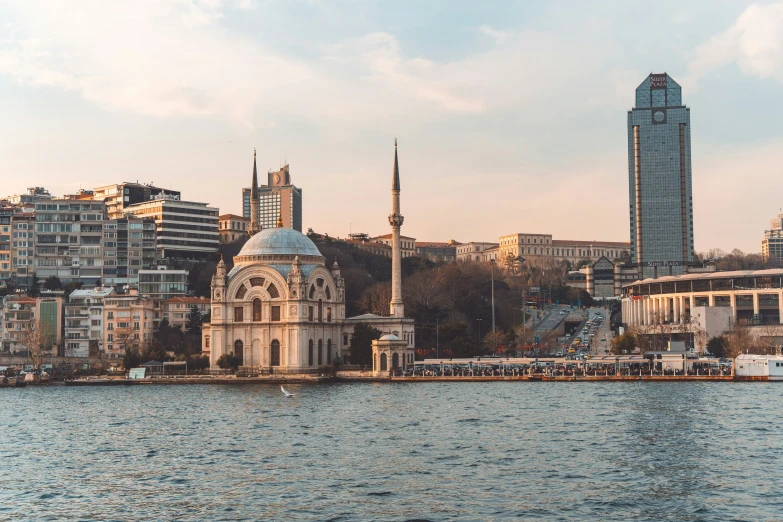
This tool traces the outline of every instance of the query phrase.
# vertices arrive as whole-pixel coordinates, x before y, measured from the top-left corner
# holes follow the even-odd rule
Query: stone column
[[[779,291],[778,294],[779,317],[779,320],[780,324],[783,324],[783,291]]]
[[[714,294],[710,293],[708,297],[708,306],[715,306],[715,303]]]
[[[664,322],[668,322],[670,318],[670,308],[669,304],[670,302],[670,298],[668,297],[663,297],[662,299],[663,311],[663,318]]]
[[[753,295],[753,307],[754,315],[758,315],[760,313],[759,292],[755,292],[751,295]]]
[[[671,321],[675,324],[681,324],[681,318],[680,305],[681,297],[676,295],[673,299],[673,321]]]

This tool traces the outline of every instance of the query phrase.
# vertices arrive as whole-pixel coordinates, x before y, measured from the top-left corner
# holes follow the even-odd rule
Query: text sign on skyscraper
[[[657,88],[667,88],[667,74],[654,74],[650,76],[650,88],[654,89]]]

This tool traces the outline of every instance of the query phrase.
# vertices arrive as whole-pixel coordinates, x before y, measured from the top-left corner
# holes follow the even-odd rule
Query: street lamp
[[[481,323],[482,319],[480,318],[476,319],[476,320],[478,323],[478,333],[479,343],[481,340]]]

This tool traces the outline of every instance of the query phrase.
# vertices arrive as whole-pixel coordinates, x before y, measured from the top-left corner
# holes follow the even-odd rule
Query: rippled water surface
[[[290,385],[297,397],[285,400],[277,386],[153,386],[73,388],[59,386],[0,390],[0,520],[491,520],[509,518],[553,520],[783,520],[783,402],[778,399],[783,387],[773,384],[693,383],[423,383],[399,384]]]

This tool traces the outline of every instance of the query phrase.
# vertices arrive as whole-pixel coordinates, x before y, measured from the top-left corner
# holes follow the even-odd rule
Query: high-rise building
[[[35,203],[35,225],[34,238],[35,276],[39,281],[55,275],[63,282],[80,282],[87,286],[96,286],[102,277],[103,257],[103,225],[105,218],[105,207],[103,202],[90,200],[78,201],[59,199],[54,199]]]
[[[103,269],[104,275],[103,286],[115,286],[118,290],[126,285],[138,288],[140,270],[151,268],[154,264],[156,255],[156,222],[151,219],[145,219],[129,214],[125,217],[109,220],[104,223],[104,264]]]
[[[765,260],[778,266],[783,266],[783,213],[774,218],[770,222],[770,229],[765,231],[764,238],[761,245],[762,251],[762,255]]]
[[[11,248],[12,226],[12,219],[13,213],[10,211],[0,211],[0,288],[6,287],[12,278],[12,252]]]
[[[685,267],[694,260],[693,215],[691,170],[691,141],[689,108],[684,106],[680,87],[667,73],[649,75],[637,88],[634,108],[628,112],[628,141],[631,257],[643,278],[682,274],[686,271]]]
[[[104,333],[103,311],[105,298],[114,294],[114,289],[110,287],[98,287],[91,289],[77,289],[71,293],[65,306],[65,356],[80,357],[94,356],[103,351]]]
[[[6,201],[14,205],[31,205],[40,201],[53,199],[53,197],[49,192],[49,191],[42,187],[29,187],[26,194],[20,194],[3,197],[0,197],[0,201]]]
[[[157,239],[157,256],[159,260],[175,258],[182,259],[202,259],[217,253],[219,244],[218,209],[210,206],[206,203],[181,201],[178,196],[168,196],[162,195],[156,199],[131,205],[125,207],[125,214],[130,213],[137,217],[152,219],[156,223]]]
[[[260,229],[264,229],[277,227],[278,218],[282,219],[283,227],[292,228],[298,231],[302,232],[302,189],[298,188],[291,183],[291,179],[289,165],[285,165],[278,171],[268,171],[267,186],[258,185],[258,216]],[[251,188],[243,188],[242,193],[242,199],[243,217],[250,219],[251,215]],[[254,158],[254,172],[256,171],[255,156]]]
[[[35,216],[33,212],[16,212],[12,218],[12,237],[11,250],[12,272],[11,278],[15,285],[19,286],[28,287],[33,283],[32,278],[34,271],[34,234]]]
[[[126,208],[128,206],[153,200],[163,196],[173,199],[180,199],[181,193],[178,191],[156,187],[151,184],[142,184],[136,183],[125,182],[121,183],[109,185],[96,188],[91,195],[93,199],[105,201],[107,212],[107,217],[110,219],[122,218]]]

